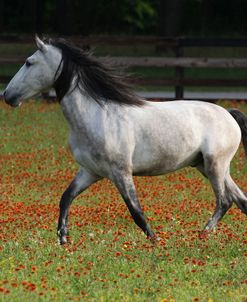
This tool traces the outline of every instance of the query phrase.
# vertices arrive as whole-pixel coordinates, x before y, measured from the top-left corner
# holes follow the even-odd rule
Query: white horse
[[[145,101],[136,96],[124,82],[122,77],[118,76],[87,53],[61,39],[43,41],[36,37],[37,51],[27,59],[25,63],[10,82],[4,93],[5,101],[12,106],[19,106],[23,100],[31,97],[54,86],[64,114],[70,126],[69,142],[74,157],[80,166],[80,170],[72,182],[63,194],[60,203],[60,214],[58,224],[58,234],[61,244],[65,243],[68,230],[68,210],[74,198],[92,184],[103,178],[108,178],[115,184],[122,196],[135,222],[149,238],[155,239],[155,234],[147,223],[139,202],[133,180],[133,175],[159,175],[168,173],[187,166],[196,167],[204,176],[208,177],[216,196],[216,209],[211,218],[205,226],[206,230],[212,230],[234,202],[247,215],[247,200],[246,196],[233,181],[229,173],[230,163],[240,144],[242,130],[242,137],[246,152],[247,148],[247,117],[237,109],[228,111],[216,105],[198,101],[177,101],[158,103]]]

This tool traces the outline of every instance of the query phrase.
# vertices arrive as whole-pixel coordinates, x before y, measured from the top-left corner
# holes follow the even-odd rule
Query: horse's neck
[[[68,122],[71,128],[75,130],[78,129],[87,128],[90,124],[93,118],[96,118],[96,115],[99,114],[100,110],[100,106],[95,102],[89,99],[86,94],[84,96],[79,89],[75,89],[75,90],[68,94],[62,99],[61,104],[61,105],[64,115]]]
[[[99,133],[102,129],[108,129],[108,131],[115,131],[119,126],[120,120],[122,124],[129,121],[128,117],[130,112],[128,111],[128,107],[120,106],[111,102],[104,104],[104,106],[99,105],[96,101],[93,100],[77,88],[66,95],[61,101],[61,105],[64,115],[68,122],[72,131],[73,132],[83,134],[88,137],[88,136],[95,135],[95,133]]]

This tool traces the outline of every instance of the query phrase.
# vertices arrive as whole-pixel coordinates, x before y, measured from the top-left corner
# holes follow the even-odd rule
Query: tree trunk
[[[5,29],[4,26],[4,0],[0,0],[0,34],[2,31],[3,33]]]
[[[59,34],[61,34],[66,35],[71,34],[71,29],[70,14],[70,10],[69,1],[67,0],[57,0],[56,3],[56,29]]]
[[[44,29],[43,26],[44,25],[43,22],[43,16],[44,8],[43,1],[41,0],[36,0],[36,18],[35,23],[36,33],[40,35],[42,34]]]

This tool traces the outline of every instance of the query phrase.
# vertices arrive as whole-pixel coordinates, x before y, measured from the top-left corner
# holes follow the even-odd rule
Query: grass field
[[[126,208],[117,191],[109,181],[104,180],[92,186],[73,202],[70,213],[70,243],[63,247],[57,245],[56,232],[59,198],[78,169],[71,156],[66,141],[67,127],[58,104],[48,104],[44,102],[30,102],[17,109],[10,108],[1,102],[0,107],[0,229],[0,301],[12,302],[27,301],[155,301],[160,302],[171,301],[227,301],[242,302],[247,301],[247,218],[234,206],[226,215],[216,231],[208,236],[199,236],[201,230],[214,209],[215,201],[209,184],[194,170],[189,168],[169,175],[153,178],[149,177],[135,178],[140,200],[152,226],[162,240],[154,247],[134,224]],[[232,174],[240,186],[247,191],[247,168],[242,147],[232,163]],[[237,106],[247,113],[247,104],[221,102],[221,106]]]

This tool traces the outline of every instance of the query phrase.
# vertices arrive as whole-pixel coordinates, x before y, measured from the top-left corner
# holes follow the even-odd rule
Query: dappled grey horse
[[[159,175],[168,173],[187,166],[196,167],[204,176],[208,177],[216,196],[216,209],[211,218],[205,226],[206,230],[212,230],[234,202],[247,215],[247,198],[231,178],[229,171],[230,163],[239,146],[241,139],[241,131],[245,150],[247,150],[247,116],[235,109],[228,111],[214,104],[196,101],[148,102],[136,96],[123,79],[107,67],[99,62],[88,53],[61,39],[43,41],[36,37],[37,51],[27,59],[25,63],[10,82],[4,92],[5,102],[12,106],[19,106],[22,101],[50,88],[54,87],[64,114],[70,126],[69,142],[74,157],[80,166],[79,172],[62,196],[60,203],[60,214],[58,224],[58,234],[61,244],[65,243],[68,230],[68,210],[74,198],[92,184],[103,178],[108,178],[115,184],[122,196],[135,222],[149,238],[155,239],[155,234],[147,223],[139,202],[133,180],[133,175]]]

